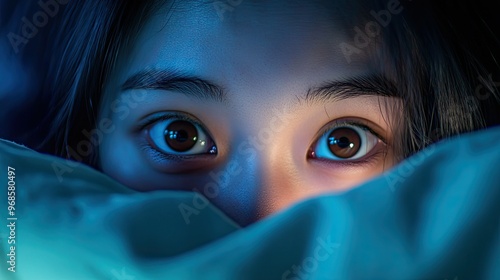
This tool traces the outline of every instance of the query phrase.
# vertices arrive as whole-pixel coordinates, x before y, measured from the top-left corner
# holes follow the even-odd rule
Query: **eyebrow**
[[[380,75],[368,75],[366,76],[356,77],[345,80],[328,82],[318,87],[310,88],[304,96],[297,96],[299,100],[304,101],[308,104],[313,104],[337,101],[364,96],[400,97],[400,96],[394,83],[385,77]]]
[[[223,88],[210,81],[194,76],[184,75],[178,71],[160,70],[153,69],[141,71],[128,78],[122,86],[122,91],[133,89],[172,90],[201,99],[210,99],[224,104],[227,100],[227,94]],[[299,101],[305,101],[308,105],[331,102],[364,96],[400,97],[394,83],[382,75],[366,75],[368,76],[355,77],[340,81],[331,81],[317,87],[310,88],[305,95],[297,96]]]
[[[227,99],[227,95],[223,88],[210,81],[197,77],[185,75],[177,71],[159,70],[144,70],[135,74],[126,80],[122,86],[122,90],[140,89],[163,90],[172,90],[177,91],[186,95],[202,99],[210,99],[215,101],[224,103]]]

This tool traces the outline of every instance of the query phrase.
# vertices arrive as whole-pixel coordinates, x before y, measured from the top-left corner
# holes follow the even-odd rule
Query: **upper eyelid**
[[[140,130],[143,130],[147,127],[162,120],[177,119],[191,122],[205,130],[207,130],[204,124],[199,120],[195,117],[188,113],[183,112],[179,111],[167,111],[165,112],[158,112],[150,114],[139,121],[136,127]]]

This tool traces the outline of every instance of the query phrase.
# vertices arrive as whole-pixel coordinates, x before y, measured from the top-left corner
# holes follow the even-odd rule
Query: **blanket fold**
[[[0,218],[5,225],[0,228],[0,279],[110,279],[123,280],[158,279],[500,279],[500,144],[500,128],[460,136],[429,147],[373,180],[343,194],[331,194],[309,199],[242,229],[198,193],[173,191],[159,191],[144,193],[133,191],[89,167],[52,156],[40,154],[11,142],[0,140]],[[183,210],[193,207],[197,210],[186,220]]]

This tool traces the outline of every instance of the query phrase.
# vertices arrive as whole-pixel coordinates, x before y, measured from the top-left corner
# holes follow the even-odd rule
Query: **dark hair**
[[[39,129],[47,129],[48,132],[44,141],[38,146],[41,151],[91,164],[95,163],[96,157],[95,148],[86,155],[75,153],[76,146],[84,137],[83,130],[91,131],[96,124],[96,120],[104,88],[117,62],[118,55],[125,52],[145,21],[159,5],[158,1],[120,1],[106,0],[104,1],[71,1],[65,6],[59,22],[52,33],[52,55],[48,63],[49,67],[46,76],[44,90],[50,94],[50,110],[44,122]]]
[[[403,101],[403,118],[399,120],[395,146],[399,159],[405,158],[434,142],[462,133],[477,130],[496,123],[495,119],[485,114],[499,107],[497,102],[492,108],[486,107],[499,100],[493,83],[482,82],[489,85],[485,88],[492,97],[482,104],[475,94],[478,83],[477,77],[488,77],[488,73],[468,50],[457,44],[465,39],[455,37],[455,32],[435,15],[439,8],[421,1],[403,2],[405,8],[401,14],[393,17],[389,25],[382,28],[381,39],[384,51],[379,57],[381,70],[389,73]],[[103,89],[120,53],[124,52],[144,22],[158,6],[158,1],[71,1],[64,9],[60,24],[54,32],[53,37],[54,50],[47,76],[48,83],[45,89],[51,93],[51,113],[47,119],[48,129],[47,140],[40,146],[43,151],[95,165],[96,153],[80,158],[74,155],[68,147],[73,147],[84,138],[82,131],[92,129],[95,125]],[[381,9],[387,7],[387,1],[371,1],[366,11]]]
[[[400,159],[405,158],[433,143],[463,133],[473,131],[498,124],[498,119],[489,114],[500,109],[499,96],[493,81],[485,79],[490,74],[478,59],[476,53],[471,53],[465,43],[474,37],[464,34],[469,31],[478,32],[472,27],[457,29],[455,22],[467,22],[472,25],[477,18],[459,11],[473,12],[473,8],[466,6],[461,9],[452,10],[449,6],[446,11],[437,4],[424,1],[418,3],[405,1],[406,10],[403,16],[394,18],[384,34],[385,54],[381,56],[381,61],[390,61],[389,69],[394,69],[395,84],[403,101],[403,117],[396,127],[401,129],[397,134],[401,140],[396,148]],[[486,85],[487,96],[478,93],[477,89],[480,84]],[[476,37],[476,45],[481,40]],[[482,31],[488,27],[483,25]]]

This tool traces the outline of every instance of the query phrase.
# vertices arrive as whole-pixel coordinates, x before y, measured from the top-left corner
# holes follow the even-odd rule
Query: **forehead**
[[[338,43],[342,41],[351,42],[355,35],[353,30],[357,25],[363,25],[361,16],[370,13],[365,1],[363,6],[357,5],[358,1],[340,1],[336,0],[322,1],[286,1],[274,0],[268,1],[240,0],[203,1],[197,0],[189,0],[185,1],[167,1],[151,18],[143,30],[142,39],[146,39],[166,35],[169,41],[176,41],[176,39],[187,39],[220,40],[229,39],[242,41],[265,39],[268,40],[255,42],[265,47],[280,41],[285,44],[301,45],[305,46],[320,42],[330,42],[330,51],[339,51]]]
[[[358,21],[359,7],[354,5],[355,1],[275,1],[225,0],[223,1],[177,1],[173,4],[167,3],[149,18],[137,38],[130,54],[124,58],[126,67],[122,67],[122,80],[143,69],[156,68],[174,69],[187,74],[212,79],[224,85],[238,84],[254,88],[259,83],[280,81],[293,87],[300,86],[300,90],[330,80],[366,74],[371,71],[373,63],[369,55],[374,47],[372,45],[348,58],[339,46],[343,43],[352,44],[354,37],[353,24]],[[303,76],[302,82],[296,79]],[[303,84],[305,79],[310,84]]]

